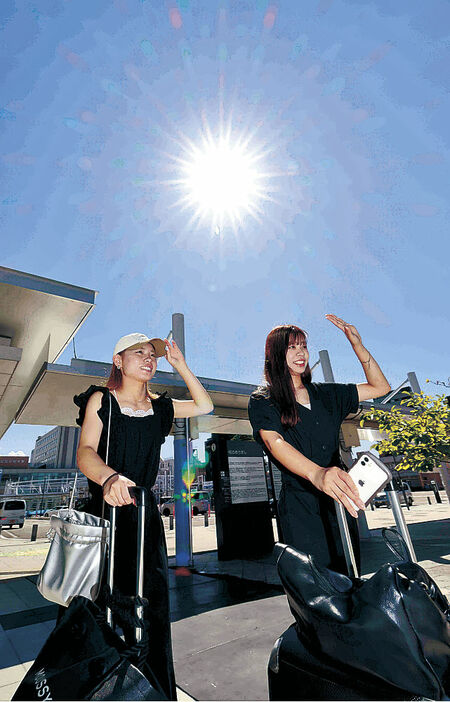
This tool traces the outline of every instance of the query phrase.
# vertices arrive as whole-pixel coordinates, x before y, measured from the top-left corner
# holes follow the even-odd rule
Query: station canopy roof
[[[90,290],[0,267],[0,438],[14,420],[18,424],[60,426],[75,426],[78,409],[73,402],[73,396],[86,390],[91,384],[104,385],[109,375],[111,364],[74,358],[69,365],[56,364],[57,359],[93,309],[97,292]],[[247,383],[198,377],[212,398],[214,409],[211,414],[189,420],[192,439],[200,433],[252,434],[247,412],[248,398],[257,386]],[[369,423],[360,428],[359,413],[343,423],[343,435],[346,446],[359,446],[362,439],[374,441],[380,438],[376,423]],[[166,392],[175,399],[191,399],[182,378],[171,372],[157,370],[151,382],[152,391]],[[372,407],[372,403],[362,402],[360,409]]]
[[[0,439],[16,418],[21,407],[35,381],[47,363],[54,363],[93,309],[96,295],[95,291],[33,275],[0,266]]]
[[[45,363],[41,368],[17,415],[16,422],[26,424],[41,424],[75,426],[78,409],[73,402],[73,396],[84,391],[91,385],[104,385],[110,373],[111,365],[107,363],[78,359],[72,359],[70,366],[50,363]],[[248,435],[252,433],[247,411],[248,398],[257,385],[200,377],[200,381],[211,396],[215,408],[211,414],[190,419],[191,436],[195,439],[199,432]],[[157,370],[151,382],[151,389],[156,392],[168,392],[169,396],[178,399],[191,399],[183,380],[171,372]],[[359,446],[362,439],[374,441],[379,438],[376,424],[361,428],[355,415],[353,422],[351,418],[343,424],[344,440],[348,446]],[[361,403],[361,407],[369,407],[371,403]]]
[[[84,391],[91,385],[104,385],[110,373],[111,364],[79,359],[72,359],[70,366],[46,363],[41,367],[34,382],[21,407],[16,419],[17,423],[75,426],[78,409],[73,402],[73,396]],[[247,406],[249,395],[257,386],[246,384],[199,377],[199,379],[209,393],[214,404],[214,414],[190,419],[191,432],[243,433],[249,433]],[[166,392],[175,399],[190,399],[185,383],[173,373],[157,370],[151,382],[151,389],[156,392]]]

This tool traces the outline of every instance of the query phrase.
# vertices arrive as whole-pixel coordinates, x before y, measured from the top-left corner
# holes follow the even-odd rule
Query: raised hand
[[[362,345],[362,340],[360,335],[355,326],[348,323],[343,320],[335,315],[331,314],[325,315],[327,319],[344,332],[351,344],[354,348]]]
[[[165,358],[176,371],[186,366],[186,362],[182,353],[175,341],[170,342],[166,337],[164,341],[166,345],[166,351]]]

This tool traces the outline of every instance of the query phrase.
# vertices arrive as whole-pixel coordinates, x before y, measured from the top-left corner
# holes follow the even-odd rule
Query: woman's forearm
[[[353,349],[362,366],[368,383],[372,386],[380,389],[380,396],[390,391],[390,385],[387,380],[378,364],[367,349],[361,344],[360,345],[354,346]]]
[[[111,467],[107,466],[93,448],[89,446],[82,446],[78,448],[77,455],[77,463],[80,470],[85,476],[97,484],[102,485],[107,478],[115,472]]]
[[[363,383],[358,389],[359,399],[373,399],[389,392],[390,386],[379,366],[368,350],[363,346],[361,336],[355,326],[350,324],[333,314],[327,314],[326,318],[344,332],[352,347],[357,357],[362,364],[367,381],[367,385],[364,389]],[[360,391],[363,387],[363,398]],[[366,394],[369,389],[370,394]]]
[[[289,470],[293,473],[313,482],[314,475],[323,469],[311,460],[307,458],[287,442],[280,436],[276,438],[264,440],[272,456]]]
[[[364,509],[364,504],[360,498],[358,489],[349,475],[337,466],[322,467],[307,458],[278,435],[264,440],[272,455],[290,471],[310,481],[314,487],[328,495],[345,506],[348,511],[353,517],[357,517],[357,509]]]
[[[207,413],[213,410],[213,404],[209,395],[196,376],[195,376],[185,363],[184,365],[177,370],[186,384],[187,387],[196,406],[204,412]]]

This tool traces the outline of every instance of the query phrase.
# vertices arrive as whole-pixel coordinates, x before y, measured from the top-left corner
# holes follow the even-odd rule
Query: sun
[[[193,155],[192,162],[187,164],[185,171],[186,185],[189,192],[189,198],[193,206],[198,208],[203,212],[207,212],[222,219],[228,212],[237,217],[239,212],[248,211],[258,197],[258,173],[253,159],[242,147],[233,146],[223,140],[216,143],[209,144],[205,150],[196,149]]]
[[[179,175],[176,184],[181,191],[181,196],[178,202],[184,208],[188,208],[193,212],[192,219],[203,225],[209,223],[213,231],[217,232],[230,225],[235,229],[248,215],[258,220],[261,216],[263,201],[269,199],[267,179],[263,166],[263,154],[261,150],[250,148],[248,141],[226,135],[215,139],[210,133],[199,145],[189,144],[178,163]]]

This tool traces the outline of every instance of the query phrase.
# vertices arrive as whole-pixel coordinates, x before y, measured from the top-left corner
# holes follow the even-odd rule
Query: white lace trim
[[[121,407],[121,413],[132,417],[143,417],[151,415],[155,414],[154,413],[153,408],[149,408],[147,411],[141,410],[133,410],[132,408],[126,407]]]
[[[144,417],[149,416],[154,414],[153,408],[151,407],[147,410],[140,410],[142,409],[135,410],[129,407],[121,407],[118,401],[117,396],[115,390],[113,390],[114,397],[119,405],[122,414],[133,417]]]

